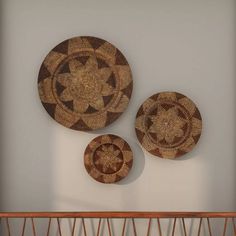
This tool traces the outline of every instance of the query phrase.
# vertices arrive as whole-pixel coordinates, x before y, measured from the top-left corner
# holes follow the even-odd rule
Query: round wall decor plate
[[[62,42],[51,50],[44,60],[41,66],[38,77],[38,88],[41,101],[44,107],[50,116],[59,123],[71,129],[88,131],[105,127],[117,119],[125,110],[129,102],[132,91],[132,79],[131,70],[125,57],[116,47],[102,39],[85,36],[68,39]]]
[[[142,146],[149,152],[154,155],[164,158],[177,158],[191,151],[197,143],[200,137],[202,128],[202,121],[200,113],[196,106],[188,97],[176,92],[161,92],[149,97],[140,107],[136,116],[135,128],[137,137]]]
[[[125,140],[118,136],[110,134],[102,135],[97,137],[90,142],[87,147],[84,154],[84,164],[87,171],[91,177],[98,181],[102,183],[113,183],[119,181],[127,176],[132,166],[133,160],[133,156],[132,151],[129,145]]]

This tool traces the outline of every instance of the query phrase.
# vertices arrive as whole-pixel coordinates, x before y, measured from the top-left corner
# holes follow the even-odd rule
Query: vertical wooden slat
[[[175,234],[175,230],[176,222],[176,218],[174,218],[174,222],[172,232],[172,236],[176,235]]]
[[[187,236],[187,234],[185,222],[184,218],[182,218],[182,223],[184,232],[184,236]]]
[[[126,235],[125,234],[126,222],[126,217],[124,220],[122,231],[122,236]]]
[[[234,236],[236,236],[236,225],[234,219],[235,218],[232,218],[232,222],[234,231]]]
[[[34,220],[35,219],[31,218],[31,222],[33,234],[33,236],[36,236],[36,232],[35,227]]]
[[[223,235],[224,236],[226,235],[227,226],[228,220],[228,218],[225,218],[224,226]]]
[[[137,236],[137,233],[135,223],[134,218],[132,218],[132,222],[133,228],[134,236]]]
[[[201,232],[202,220],[202,218],[200,218],[199,226],[198,231],[198,236],[200,236]]]
[[[1,231],[2,226],[1,228],[2,225],[2,218],[0,216],[0,233]]]
[[[87,236],[86,227],[85,222],[83,217],[82,219],[82,223],[84,234],[84,236]]]
[[[59,236],[62,236],[61,228],[60,223],[60,221],[58,217],[57,220],[58,228]]]
[[[27,218],[24,218],[23,227],[22,226],[22,231],[21,235],[24,236],[25,231],[26,219]]]
[[[149,220],[147,232],[147,236],[149,236],[150,232],[151,224],[152,219],[150,218]]]
[[[162,236],[161,226],[160,221],[159,217],[158,219],[157,217],[157,222],[159,234],[159,236]]]
[[[211,227],[209,218],[207,216],[207,221],[208,227],[209,235],[212,236]]]
[[[76,223],[76,218],[74,218],[72,229],[72,236],[74,236],[75,229]]]
[[[109,236],[112,236],[110,224],[108,217],[107,220],[106,218],[108,228]]]
[[[11,236],[10,228],[10,224],[8,218],[6,218],[6,222],[8,234],[8,236]]]
[[[101,235],[100,234],[100,232],[101,222],[102,218],[99,218],[98,226],[97,231],[97,236]]]
[[[49,236],[50,232],[51,220],[51,218],[49,218],[48,227],[47,232],[47,236]]]

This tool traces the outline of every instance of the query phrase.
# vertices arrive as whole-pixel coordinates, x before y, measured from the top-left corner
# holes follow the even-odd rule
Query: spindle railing
[[[214,236],[236,236],[236,225],[235,220],[236,216],[236,212],[0,212],[0,236],[26,236],[30,235],[37,236],[57,236],[76,236],[80,235],[87,236],[101,236],[105,235],[112,236],[126,236],[131,235],[135,236],[144,235],[149,236],[153,235],[164,236],[201,236],[205,235]],[[141,219],[145,220],[141,232],[138,232],[137,221]],[[117,219],[122,220],[123,221],[119,224],[120,232],[116,232],[114,225]],[[70,221],[70,226],[65,230],[65,225],[61,224],[63,220]],[[97,219],[96,226],[91,226],[87,221]],[[44,224],[40,223],[40,227],[36,224],[40,219],[44,219],[48,220]],[[216,219],[221,219],[221,225],[211,223]],[[195,223],[195,227],[193,227],[193,221],[186,224],[187,219],[197,220]],[[169,220],[168,225],[163,226],[163,220]],[[177,226],[177,222],[179,222],[179,231],[176,230]],[[54,232],[51,231],[53,227]]]

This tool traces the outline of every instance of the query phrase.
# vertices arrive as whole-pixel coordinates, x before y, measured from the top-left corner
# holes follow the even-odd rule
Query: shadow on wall
[[[122,185],[130,184],[130,183],[134,181],[140,177],[144,169],[145,165],[145,157],[144,153],[139,145],[133,141],[127,140],[129,144],[131,147],[133,154],[133,165],[131,170],[127,177],[118,182],[117,184]]]

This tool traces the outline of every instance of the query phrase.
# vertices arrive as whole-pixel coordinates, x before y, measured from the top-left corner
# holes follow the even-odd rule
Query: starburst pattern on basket
[[[69,61],[69,65],[71,73],[67,73],[59,74],[56,79],[59,83],[65,87],[65,88],[60,95],[60,100],[66,102],[73,101],[73,107],[74,111],[80,113],[84,113],[90,105],[94,110],[94,111],[98,111],[104,108],[104,103],[103,96],[109,96],[114,94],[114,88],[106,82],[112,74],[112,70],[108,67],[99,69],[97,60],[95,56],[90,56],[84,66],[80,61],[76,59]]]
[[[188,121],[178,115],[178,111],[175,107],[169,108],[171,109],[166,110],[160,105],[158,105],[157,113],[154,115],[150,115],[149,117],[151,120],[153,124],[149,127],[149,132],[156,133],[156,138],[157,136],[158,141],[162,141],[163,139],[169,144],[173,143],[176,137],[179,138],[183,137],[184,133],[183,129],[182,129],[187,122]]]
[[[113,145],[109,145],[107,148],[105,145],[102,145],[101,149],[103,150],[101,151],[98,150],[97,153],[99,157],[95,162],[96,165],[100,165],[102,166],[102,170],[105,174],[109,169],[112,169],[115,173],[117,170],[117,164],[122,163],[123,163],[123,159],[119,158],[118,156],[121,152],[119,149],[115,150],[114,146]]]

